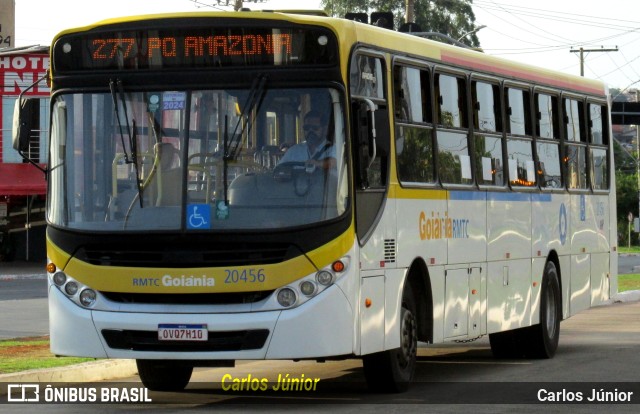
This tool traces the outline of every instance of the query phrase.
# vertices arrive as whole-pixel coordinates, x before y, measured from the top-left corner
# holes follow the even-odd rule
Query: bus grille
[[[253,303],[261,301],[273,293],[273,291],[243,292],[235,293],[221,293],[179,294],[175,293],[171,294],[133,293],[113,292],[104,292],[99,292],[112,302],[138,304],[154,304],[177,305],[219,305],[242,304]]]
[[[282,262],[301,253],[293,245],[272,243],[268,244],[241,244],[227,243],[223,245],[192,246],[177,248],[165,245],[161,245],[140,249],[140,246],[84,246],[78,250],[76,257],[91,264],[103,266],[144,267],[186,268],[195,267],[225,267],[273,264]]]
[[[232,351],[250,350],[261,349],[264,345],[269,334],[269,330],[264,329],[220,332],[208,332],[208,341],[198,342],[172,341],[158,341],[158,331],[119,330],[105,329],[101,331],[109,348],[137,351],[180,352],[199,352]]]

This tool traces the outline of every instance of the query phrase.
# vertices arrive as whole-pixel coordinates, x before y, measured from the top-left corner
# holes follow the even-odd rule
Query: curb
[[[114,359],[110,360],[100,360],[87,362],[79,364],[53,368],[37,369],[7,374],[0,374],[0,383],[9,382],[16,382],[20,383],[29,382],[43,382],[47,383],[62,382],[91,382],[129,377],[137,374],[137,368],[135,360],[127,360]]]

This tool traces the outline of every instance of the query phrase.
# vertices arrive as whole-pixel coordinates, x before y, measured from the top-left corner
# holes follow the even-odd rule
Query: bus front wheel
[[[403,392],[407,390],[415,372],[417,351],[417,324],[415,299],[410,284],[406,285],[403,294],[400,321],[400,348],[367,355],[363,357],[363,368],[368,387],[374,392]]]
[[[186,387],[190,380],[193,370],[193,366],[185,366],[178,362],[157,360],[136,360],[137,367],[140,378],[144,386],[150,390],[155,391],[181,391]]]

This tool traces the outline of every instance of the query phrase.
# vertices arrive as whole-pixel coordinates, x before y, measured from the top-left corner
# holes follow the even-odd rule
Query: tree
[[[413,0],[415,21],[424,32],[436,32],[448,35],[455,39],[463,38],[460,41],[472,47],[480,47],[479,41],[475,33],[466,34],[476,29],[475,22],[475,15],[472,8],[472,0]],[[347,12],[364,12],[377,11],[392,12],[395,17],[395,28],[399,27],[405,20],[407,0],[322,0],[321,4],[330,15],[337,17],[344,17]]]
[[[625,174],[620,172],[616,172],[616,191],[617,203],[618,241],[620,245],[626,245],[628,234],[629,223],[627,217],[630,212],[636,217],[638,216],[638,198],[637,175],[633,174]],[[631,232],[631,242],[634,246],[638,244],[638,233]]]

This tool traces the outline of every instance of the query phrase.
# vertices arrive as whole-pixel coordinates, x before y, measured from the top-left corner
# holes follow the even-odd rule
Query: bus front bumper
[[[318,358],[354,354],[355,328],[353,310],[343,292],[336,286],[332,286],[317,297],[293,309],[273,311],[236,313],[142,313],[94,311],[79,307],[54,287],[50,287],[49,302],[51,352],[57,355],[79,356],[99,358],[196,360],[289,359]],[[196,342],[158,341],[158,327],[162,324],[187,325],[207,325],[210,340],[206,345]]]

